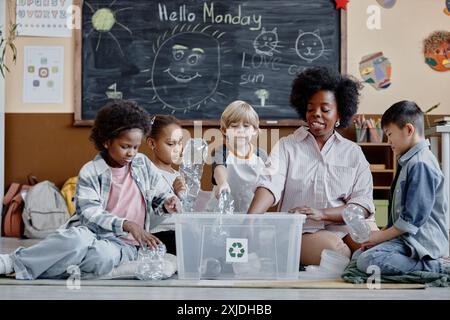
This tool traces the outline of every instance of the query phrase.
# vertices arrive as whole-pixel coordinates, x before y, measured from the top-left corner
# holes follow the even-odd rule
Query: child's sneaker
[[[0,254],[0,275],[5,274],[9,274],[13,272],[13,261],[10,255],[8,254]]]

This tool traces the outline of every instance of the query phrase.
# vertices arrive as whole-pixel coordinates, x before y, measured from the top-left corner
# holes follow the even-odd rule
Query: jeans
[[[59,230],[42,241],[28,248],[19,247],[11,256],[14,262],[14,270],[16,274],[16,279],[30,280],[39,278],[54,279],[63,279],[69,276],[67,269],[70,265],[75,265],[79,267],[81,275],[90,275],[99,276],[107,274],[115,267],[123,262],[137,259],[137,248],[124,242],[117,238],[105,239],[99,238],[85,226],[79,226],[63,230]]]
[[[359,270],[367,273],[368,266],[375,265],[380,268],[381,274],[388,275],[400,275],[416,271],[424,271],[442,273],[443,269],[440,260],[426,259],[421,259],[410,257],[411,253],[411,249],[400,239],[394,239],[379,244],[363,252],[355,252],[353,258],[357,260],[357,266]]]

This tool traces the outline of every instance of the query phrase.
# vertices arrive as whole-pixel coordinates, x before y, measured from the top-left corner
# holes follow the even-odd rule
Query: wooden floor
[[[0,299],[25,299],[29,300],[40,299],[71,299],[92,300],[97,299],[134,300],[234,300],[314,300],[322,299],[345,300],[364,300],[370,299],[379,300],[450,300],[450,288],[431,288],[410,290],[410,289],[395,290],[343,289],[288,289],[270,288],[266,289],[258,288],[224,288],[186,287],[108,286],[101,286],[83,285],[82,281],[79,289],[70,289],[64,286],[34,285],[28,285],[25,280],[23,285],[0,285]],[[10,252],[19,246],[29,246],[37,242],[33,240],[21,240],[9,238],[0,238],[0,253],[6,253]]]

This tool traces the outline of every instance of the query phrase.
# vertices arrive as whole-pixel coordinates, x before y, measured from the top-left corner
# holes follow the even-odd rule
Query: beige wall
[[[445,0],[398,0],[396,5],[391,9],[381,9],[381,30],[368,30],[366,23],[368,15],[366,11],[369,5],[378,4],[375,0],[356,0],[349,2],[348,31],[348,72],[359,77],[359,60],[366,54],[382,51],[392,64],[392,84],[387,90],[377,91],[368,84],[363,90],[359,113],[382,113],[392,104],[402,99],[415,100],[418,104],[424,110],[441,101],[441,106],[430,114],[450,114],[450,71],[444,72],[438,72],[433,70],[424,63],[424,57],[422,51],[422,40],[435,30],[445,30],[450,31],[450,16],[445,15],[443,11],[445,4]]]
[[[376,0],[352,0],[348,6],[348,72],[359,78],[358,64],[362,56],[373,52],[382,51],[390,60],[393,67],[392,84],[387,90],[377,91],[368,85],[363,89],[360,109],[360,113],[382,113],[394,102],[405,99],[415,100],[424,109],[441,101],[441,107],[432,113],[439,114],[450,114],[450,72],[437,72],[428,67],[424,62],[422,51],[422,40],[431,32],[438,29],[449,30],[450,18],[443,13],[444,0],[398,0],[396,6],[391,9],[381,9],[381,18],[382,26],[381,30],[367,30],[366,21],[368,17],[366,10],[369,5],[377,4]],[[43,38],[19,37],[16,42],[19,53],[16,66],[9,63],[12,72],[7,75],[6,84],[6,113],[74,113],[73,94],[73,51],[74,47],[73,38]],[[63,45],[65,50],[64,83],[64,104],[26,104],[22,102],[23,56],[23,45]]]

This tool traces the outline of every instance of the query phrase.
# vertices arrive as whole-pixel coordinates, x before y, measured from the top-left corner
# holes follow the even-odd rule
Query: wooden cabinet
[[[381,227],[385,225],[387,221],[387,208],[391,184],[395,176],[397,164],[396,157],[389,144],[387,143],[358,143],[371,167],[374,188],[373,193],[373,197],[375,201],[376,209],[376,220],[379,227]]]
[[[388,143],[358,143],[371,166],[371,170],[373,178],[374,190],[374,199],[388,199],[390,187],[395,175],[397,164],[395,155]]]

